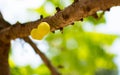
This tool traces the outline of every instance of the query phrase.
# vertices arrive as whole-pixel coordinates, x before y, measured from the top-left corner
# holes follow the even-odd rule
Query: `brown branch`
[[[29,37],[25,37],[27,38],[22,38],[31,45],[36,53],[39,55],[45,64],[49,69],[50,70],[52,75],[60,75],[60,74],[51,63],[47,57],[46,57],[44,53],[41,52],[31,40]]]
[[[23,24],[15,24],[15,25],[4,29],[0,31],[0,38],[1,36],[0,40],[5,42],[9,42],[6,40],[10,39],[8,40],[12,39],[19,38],[27,37],[30,33],[30,32],[33,28],[37,27],[40,22],[45,21],[49,23],[51,27],[51,31],[57,30],[58,29],[62,27],[64,27],[74,22],[75,21],[77,21],[91,15],[95,14],[97,11],[102,10],[104,11],[114,6],[116,6],[120,5],[120,0],[75,0],[75,2],[63,10],[59,12],[58,12],[54,15],[49,17],[43,18],[45,19],[34,21],[36,22],[31,22]]]
[[[3,43],[5,42],[0,41],[0,75],[10,75],[10,70],[8,62],[8,59],[10,47],[10,40],[8,40],[8,43]],[[10,24],[5,21],[4,20],[2,15],[1,14],[0,12],[0,30],[10,26]]]
[[[10,75],[10,70],[8,62],[8,58],[10,47],[10,43],[4,44],[4,43],[0,41],[0,75]]]

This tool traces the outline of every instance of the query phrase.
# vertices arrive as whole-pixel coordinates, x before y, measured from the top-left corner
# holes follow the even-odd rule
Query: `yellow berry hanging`
[[[46,35],[50,32],[50,25],[46,22],[41,22],[38,26],[37,28],[32,29],[31,33],[30,34],[33,39],[40,40]]]

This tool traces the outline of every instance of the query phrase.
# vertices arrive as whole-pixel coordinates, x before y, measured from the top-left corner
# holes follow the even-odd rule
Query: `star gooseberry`
[[[37,28],[32,29],[31,33],[30,34],[33,39],[40,40],[46,35],[50,32],[50,25],[46,22],[41,22],[38,26]]]

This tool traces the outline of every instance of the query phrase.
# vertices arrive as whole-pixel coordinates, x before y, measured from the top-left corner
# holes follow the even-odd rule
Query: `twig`
[[[40,51],[37,47],[31,40],[29,37],[24,37],[26,38],[22,38],[31,45],[36,53],[39,55],[45,64],[49,69],[50,70],[52,75],[60,75],[60,74],[51,63],[47,57],[46,58],[45,54]]]

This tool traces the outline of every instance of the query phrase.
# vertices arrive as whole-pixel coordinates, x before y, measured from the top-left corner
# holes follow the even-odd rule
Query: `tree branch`
[[[60,74],[51,63],[47,57],[46,57],[44,53],[41,52],[31,40],[29,37],[25,37],[27,38],[22,38],[31,45],[36,53],[39,55],[45,64],[49,69],[50,70],[52,75],[60,75]]]
[[[4,43],[0,41],[0,75],[10,75],[10,70],[8,62],[8,59],[10,47],[10,42],[6,44],[4,44]]]
[[[36,22],[31,22],[23,24],[16,24],[13,26],[11,26],[0,31],[0,38],[1,36],[0,40],[4,42],[8,42],[7,40],[26,37],[28,36],[33,28],[37,27],[40,22],[44,21],[49,23],[51,27],[51,31],[53,31],[66,26],[74,22],[75,21],[77,21],[91,15],[95,14],[97,11],[102,10],[104,11],[114,6],[116,6],[120,5],[120,0],[75,0],[75,2],[63,10],[59,12],[58,12],[53,16],[47,17],[43,19],[35,21]]]
[[[9,42],[7,43],[3,43],[5,42],[0,41],[0,75],[10,75],[10,70],[8,62],[8,59],[10,47],[10,40],[6,40]],[[0,30],[4,29],[5,28],[10,26],[10,24],[4,21],[3,17],[2,16],[0,12]]]

